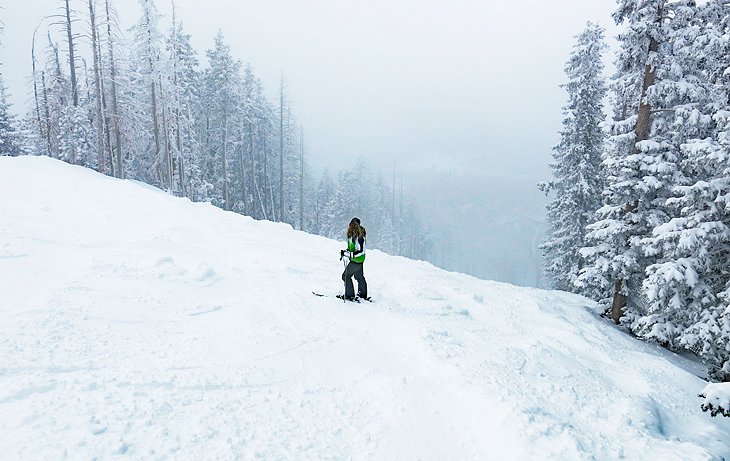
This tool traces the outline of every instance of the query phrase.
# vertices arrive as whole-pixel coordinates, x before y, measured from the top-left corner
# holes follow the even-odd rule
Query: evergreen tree
[[[316,194],[313,200],[313,204],[315,217],[312,232],[319,235],[327,236],[329,227],[333,218],[328,215],[329,204],[333,199],[335,184],[326,168],[322,175],[316,191]]]
[[[2,73],[0,69],[0,156],[12,156],[20,154],[19,137],[17,130],[17,123],[8,101]],[[0,17],[0,46],[2,46],[1,40],[4,29],[4,23]]]
[[[554,148],[553,157],[555,161],[552,165],[554,180],[540,184],[540,188],[547,193],[553,193],[554,199],[547,205],[550,234],[541,247],[544,251],[545,271],[553,288],[569,291],[576,291],[575,282],[583,265],[583,260],[578,251],[584,246],[586,227],[595,212],[600,206],[600,195],[602,188],[601,154],[604,142],[604,135],[599,124],[606,118],[601,107],[607,90],[602,75],[602,54],[606,47],[604,40],[604,30],[590,22],[584,31],[576,37],[577,42],[565,68],[569,83],[563,85],[569,96],[568,104],[563,108],[564,117],[560,143]]]
[[[0,156],[13,156],[20,155],[20,137],[16,117],[11,111],[11,107],[7,100],[6,91],[1,72],[0,75]]]
[[[618,24],[626,23],[627,27],[619,37],[621,48],[616,62],[617,73],[614,85],[614,120],[609,123],[610,134],[604,160],[607,177],[603,194],[604,204],[597,212],[597,221],[588,226],[587,247],[580,251],[587,261],[576,282],[583,293],[593,293],[595,298],[603,300],[611,299],[611,317],[617,323],[621,320],[629,296],[634,305],[642,303],[641,289],[645,269],[651,264],[644,254],[641,240],[658,224],[666,222],[665,203],[672,185],[664,180],[674,172],[672,152],[667,151],[662,143],[662,136],[666,126],[660,123],[649,125],[652,109],[660,109],[661,95],[653,90],[656,76],[665,70],[663,57],[666,29],[661,25],[667,10],[666,0],[620,0],[618,9],[613,16]]]
[[[210,67],[204,73],[205,88],[204,93],[207,122],[206,138],[208,139],[206,149],[207,160],[205,174],[214,187],[213,203],[227,210],[231,210],[234,199],[231,186],[231,179],[236,169],[231,167],[231,158],[236,146],[238,138],[235,133],[237,116],[236,112],[240,102],[240,73],[241,63],[233,58],[230,48],[225,42],[221,31],[216,35],[214,48],[206,51]]]
[[[369,232],[374,235],[377,248],[391,254],[397,254],[397,242],[398,238],[392,220],[392,192],[387,186],[382,175],[378,175],[376,180],[373,185],[371,210],[370,213],[372,221]]]
[[[240,103],[237,117],[238,137],[237,159],[238,173],[236,178],[239,195],[238,208],[240,212],[261,219],[274,219],[275,212],[273,186],[276,181],[273,176],[274,153],[272,149],[274,145],[273,134],[273,109],[264,95],[262,83],[249,64],[244,69],[240,89]],[[289,173],[295,175],[297,171]]]
[[[701,9],[689,4],[676,9],[672,19],[672,35],[670,41],[671,72],[664,76],[661,91],[665,99],[671,96],[673,107],[666,120],[671,129],[667,144],[677,150],[678,166],[672,197],[666,203],[671,220],[653,229],[653,233],[642,241],[656,261],[648,267],[644,288],[648,302],[647,310],[640,313],[630,327],[639,335],[657,340],[673,348],[688,348],[704,358],[721,378],[730,378],[730,318],[726,296],[730,251],[730,222],[726,198],[730,192],[728,156],[728,87],[725,72],[728,62],[727,10],[720,2],[711,2]]]
[[[167,41],[167,49],[172,67],[172,74],[170,83],[171,99],[170,104],[171,118],[170,125],[172,157],[174,166],[175,188],[178,194],[198,201],[207,199],[207,186],[202,176],[202,150],[198,128],[196,123],[201,111],[200,103],[201,77],[198,70],[199,62],[191,43],[191,36],[183,31],[183,25],[173,20],[171,31]]]
[[[162,188],[169,184],[165,177],[167,171],[164,150],[166,146],[162,123],[163,112],[160,105],[161,87],[164,81],[162,72],[169,68],[163,60],[162,48],[165,40],[159,30],[159,17],[153,0],[139,0],[142,11],[142,15],[133,29],[133,45],[129,47],[131,53],[125,60],[130,63],[128,83],[124,84],[120,97],[120,107],[128,108],[124,125],[124,137],[125,145],[129,146],[129,161],[128,176]]]
[[[653,338],[675,347],[676,341],[703,305],[714,298],[710,280],[705,277],[707,270],[706,245],[712,245],[714,231],[695,227],[705,220],[706,202],[691,185],[699,180],[704,183],[708,177],[707,165],[696,161],[696,152],[701,151],[712,130],[712,117],[707,113],[711,99],[711,88],[697,58],[694,44],[702,22],[698,17],[696,6],[673,7],[671,19],[665,26],[667,33],[661,47],[663,64],[650,94],[654,106],[667,109],[655,114],[652,126],[653,140],[646,150],[664,162],[657,165],[653,178],[667,184],[656,205],[665,215],[640,242],[651,263],[647,268],[643,286],[647,308],[636,313],[637,318],[631,325],[632,329],[642,336]]]

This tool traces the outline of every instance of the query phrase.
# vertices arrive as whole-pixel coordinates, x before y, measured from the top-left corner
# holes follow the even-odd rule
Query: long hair
[[[366,231],[364,227],[360,225],[355,222],[351,222],[347,230],[347,237],[350,238],[363,237],[364,239],[366,235]]]

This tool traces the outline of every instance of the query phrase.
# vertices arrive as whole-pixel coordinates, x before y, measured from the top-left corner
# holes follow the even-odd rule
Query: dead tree
[[[98,172],[106,174],[106,157],[105,152],[106,150],[104,133],[105,129],[105,120],[102,105],[101,71],[100,58],[98,54],[98,41],[96,19],[94,6],[92,0],[88,0],[91,33],[94,77],[94,84],[96,96],[96,113],[97,121],[98,157]]]
[[[109,4],[109,0],[105,0],[107,27],[108,46],[111,83],[111,98],[112,110],[111,119],[113,123],[116,145],[116,166],[115,173],[118,178],[123,179],[125,175],[124,170],[122,152],[122,144],[119,120],[116,79],[117,80],[114,52],[114,43],[111,26],[111,17]]]

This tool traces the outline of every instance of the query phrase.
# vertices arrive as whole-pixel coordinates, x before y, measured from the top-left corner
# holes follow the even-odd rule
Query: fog
[[[366,2],[271,0],[264,1],[176,0],[176,15],[183,23],[202,59],[219,28],[237,57],[252,64],[273,100],[282,74],[304,130],[309,161],[315,171],[352,167],[362,157],[389,180],[394,171],[406,192],[417,196],[424,218],[437,233],[450,235],[451,249],[441,248],[437,263],[449,269],[466,271],[477,276],[531,286],[541,285],[537,245],[544,231],[544,199],[534,184],[549,177],[550,148],[557,142],[566,95],[559,85],[565,81],[563,67],[576,36],[589,20],[607,27],[609,39],[616,33],[610,17],[615,5],[612,0],[586,0],[499,2],[456,0],[446,2],[406,0],[397,2],[381,0]],[[24,112],[29,96],[31,33],[44,17],[58,11],[62,0],[4,0],[3,75],[16,111]],[[116,0],[120,23],[125,28],[137,21],[139,6],[135,0]],[[172,12],[172,2],[157,1],[165,30]],[[85,2],[74,0],[71,4],[84,13]]]

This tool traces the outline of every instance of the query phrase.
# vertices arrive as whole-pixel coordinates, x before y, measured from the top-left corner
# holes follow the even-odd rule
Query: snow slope
[[[730,418],[711,418],[701,411],[698,392],[707,384],[690,372],[693,365],[654,346],[631,339],[595,316],[587,299],[563,293],[520,288],[439,270],[429,264],[369,251],[365,272],[375,303],[356,304],[311,296],[312,290],[335,294],[341,289],[340,243],[292,230],[288,225],[256,221],[203,204],[196,204],[129,181],[120,181],[43,157],[0,158],[0,456],[4,459],[431,459],[435,460],[502,459],[730,459]]]

